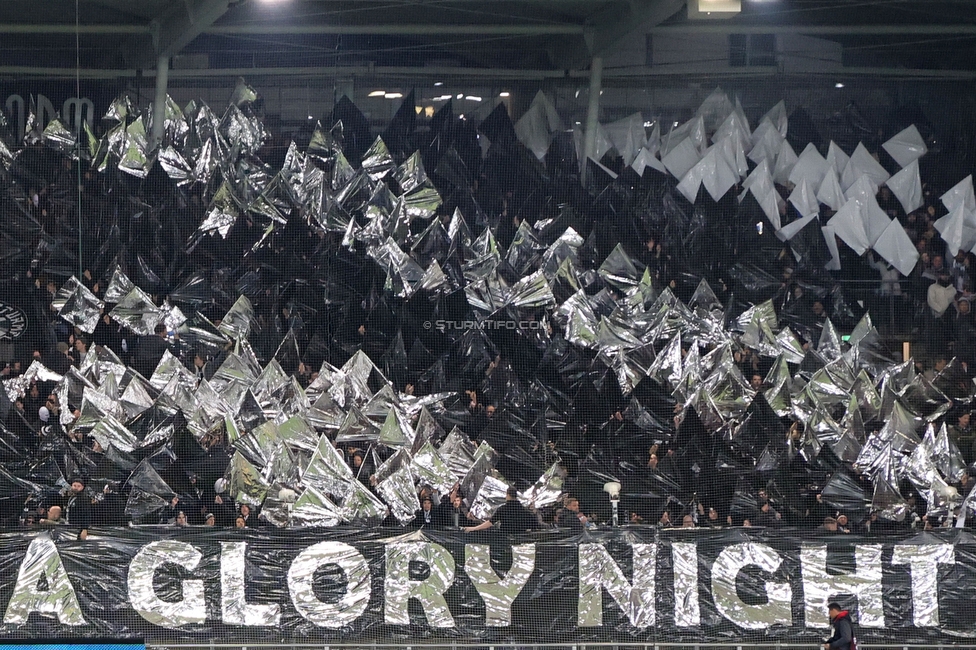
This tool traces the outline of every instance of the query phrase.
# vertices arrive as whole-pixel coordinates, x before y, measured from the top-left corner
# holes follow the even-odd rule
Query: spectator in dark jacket
[[[257,514],[252,513],[250,506],[247,504],[241,503],[239,506],[239,516],[245,520],[245,527],[254,528],[262,527],[263,523],[259,518]]]
[[[434,523],[435,514],[433,510],[433,500],[429,497],[425,497],[421,503],[421,509],[415,511],[415,518],[412,525],[413,528],[431,527]]]
[[[577,499],[571,497],[565,500],[565,507],[559,511],[556,517],[556,525],[560,528],[567,528],[571,530],[582,530],[585,526],[587,520],[585,515],[580,512],[579,503]]]
[[[85,492],[85,481],[81,478],[76,478],[71,481],[70,489],[64,501],[64,518],[69,525],[81,529],[81,539],[87,538],[87,529],[91,526],[92,518],[92,506],[91,499]]]
[[[506,534],[515,534],[538,528],[538,518],[519,502],[517,489],[511,486],[506,493],[506,503],[499,508],[491,519],[474,526],[461,528],[466,532],[480,531],[489,528],[494,524],[499,524],[502,532]]]
[[[842,609],[839,604],[835,602],[831,602],[828,606],[828,611],[831,623],[831,628],[832,634],[823,644],[824,650],[856,650],[856,642],[852,622],[848,611]]]
[[[463,505],[463,496],[456,490],[450,494],[445,496],[435,510],[433,519],[435,527],[444,528],[458,528],[466,522],[467,514]]]

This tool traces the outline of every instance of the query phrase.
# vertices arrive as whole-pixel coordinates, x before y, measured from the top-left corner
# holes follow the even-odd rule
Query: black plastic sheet
[[[139,638],[154,643],[218,638],[236,642],[336,642],[356,640],[442,640],[501,643],[604,642],[818,642],[827,627],[826,602],[838,600],[853,613],[861,643],[936,644],[976,635],[968,594],[973,588],[976,541],[966,531],[940,531],[919,536],[879,540],[839,534],[806,535],[801,546],[793,533],[738,529],[711,532],[634,527],[596,532],[523,535],[516,538],[423,529],[410,537],[384,531],[345,530],[274,533],[251,529],[235,531],[149,527],[130,529],[93,528],[87,541],[77,541],[71,528],[6,535],[0,541],[0,601],[5,607],[3,630],[8,639],[87,637]],[[510,573],[509,587],[490,586],[492,570],[496,580]],[[479,557],[492,566],[486,574]],[[42,575],[47,588],[36,586]]]

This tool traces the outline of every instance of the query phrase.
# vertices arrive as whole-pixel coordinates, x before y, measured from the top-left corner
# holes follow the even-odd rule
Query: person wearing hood
[[[91,498],[85,493],[86,483],[84,478],[76,477],[71,481],[69,490],[64,501],[64,517],[68,525],[82,529],[79,539],[87,539],[87,530],[92,524],[92,507]]]
[[[237,518],[237,514],[233,498],[227,491],[227,479],[221,478],[215,482],[214,488],[215,496],[212,504],[209,505],[209,511],[215,515],[218,527],[227,527],[234,526]]]
[[[835,602],[828,603],[828,610],[831,626],[831,636],[823,642],[823,646],[824,650],[856,650],[856,641],[853,628],[853,624],[848,611],[842,609],[840,605]]]

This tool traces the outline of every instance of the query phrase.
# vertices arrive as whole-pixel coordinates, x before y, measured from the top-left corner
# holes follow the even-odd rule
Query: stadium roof
[[[0,76],[8,79],[23,76],[73,76],[77,61],[85,78],[125,77],[154,68],[158,56],[180,56],[186,61],[173,67],[190,77],[259,70],[301,75],[316,69],[363,66],[511,71],[578,71],[586,68],[592,56],[609,53],[631,34],[802,34],[836,41],[844,45],[844,66],[866,70],[910,71],[918,75],[951,76],[951,72],[976,70],[976,1],[931,2],[926,0],[741,0],[741,12],[717,21],[721,13],[708,14],[706,3],[720,0],[689,0],[704,13],[689,12],[686,0],[304,0],[47,0],[33,3],[0,2]]]

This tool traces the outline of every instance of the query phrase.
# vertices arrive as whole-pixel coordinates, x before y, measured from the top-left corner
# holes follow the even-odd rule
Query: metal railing
[[[756,643],[747,642],[733,643],[619,643],[606,642],[586,643],[537,643],[485,644],[460,642],[451,644],[408,641],[402,643],[370,642],[353,642],[310,644],[278,643],[223,643],[219,642],[201,643],[163,643],[146,644],[147,648],[154,650],[229,650],[237,647],[243,650],[273,648],[280,650],[320,650],[356,648],[363,650],[483,650],[663,650],[703,650],[716,649],[739,650],[815,650],[822,646],[819,642],[813,640],[805,642]],[[925,650],[976,650],[976,643],[953,644],[937,642],[922,644],[881,643],[875,644],[858,642],[857,648],[867,650],[913,650],[925,648]]]

